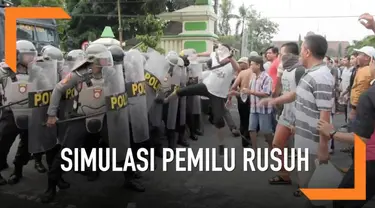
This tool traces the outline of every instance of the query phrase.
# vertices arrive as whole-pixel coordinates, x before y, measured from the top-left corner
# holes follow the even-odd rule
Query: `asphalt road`
[[[166,172],[161,171],[161,160],[157,159],[157,170],[153,172],[145,172],[142,177],[146,187],[146,193],[134,193],[122,188],[123,178],[121,173],[101,173],[99,179],[94,182],[88,182],[85,177],[79,174],[71,173],[65,174],[64,178],[71,183],[71,189],[60,191],[54,203],[46,205],[40,203],[38,197],[45,189],[47,181],[46,174],[36,173],[33,160],[24,169],[24,177],[19,184],[12,186],[7,185],[0,187],[0,208],[20,207],[37,208],[52,207],[68,208],[81,207],[100,207],[147,208],[151,207],[170,208],[210,208],[233,207],[239,208],[246,207],[262,208],[270,207],[274,208],[291,206],[296,207],[304,207],[306,201],[305,197],[297,198],[292,195],[297,186],[295,182],[291,186],[272,186],[268,184],[268,179],[276,174],[271,171],[261,172],[244,172],[242,168],[242,148],[240,138],[234,138],[227,129],[226,134],[226,146],[236,148],[236,169],[231,172],[200,172],[196,171],[188,172],[177,172],[170,169]],[[191,140],[191,147],[195,150],[200,147],[217,147],[217,142],[215,136],[214,129],[211,125],[205,124],[205,135],[195,142]],[[346,147],[342,144],[336,144],[336,150],[331,160],[339,167],[348,167],[351,162],[348,154],[339,152],[339,148]],[[334,122],[336,126],[342,126],[344,120],[342,115],[337,115]],[[8,158],[9,165],[14,157],[17,143],[15,143]],[[238,114],[234,106],[231,110],[234,119],[238,121]],[[11,173],[13,166],[7,170],[2,172],[3,176],[8,177]],[[259,144],[266,146],[263,139],[259,138]],[[373,202],[366,207],[374,207],[375,203]],[[292,177],[295,181],[295,172]],[[219,165],[221,160],[217,159]]]

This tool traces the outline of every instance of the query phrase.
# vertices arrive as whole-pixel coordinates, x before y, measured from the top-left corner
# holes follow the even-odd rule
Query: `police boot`
[[[53,201],[53,200],[56,195],[56,188],[57,184],[56,181],[52,180],[49,179],[48,182],[48,187],[46,191],[42,194],[41,198],[41,202],[44,203],[48,203],[52,201]]]
[[[195,114],[193,115],[194,119],[194,130],[195,130],[194,134],[199,136],[203,136],[203,131],[199,128],[201,128],[201,115],[199,114]]]
[[[42,162],[43,161],[37,161],[39,160],[35,159],[35,163],[34,168],[40,173],[45,173],[47,171],[45,167]]]
[[[189,133],[190,133],[190,134],[189,138],[194,141],[197,141],[198,140],[198,136],[196,134],[196,130],[192,128]]]
[[[154,127],[151,131],[150,133],[151,137],[151,146],[154,148],[155,152],[155,156],[162,158],[163,157],[162,144],[160,142],[161,138],[160,135],[160,131],[158,127]]]
[[[136,180],[136,178],[134,176],[134,172],[132,171],[125,171],[124,174],[125,180],[124,184],[124,188],[125,188],[138,192],[144,192],[145,190],[145,188],[141,182]]]
[[[14,172],[13,172],[8,180],[8,184],[13,185],[18,183],[23,176],[22,173],[23,165],[15,165],[15,167]]]
[[[70,188],[70,184],[67,182],[61,177],[57,184],[57,187],[62,190]]]
[[[184,126],[180,126],[179,128],[178,135],[178,144],[184,147],[189,147],[189,144],[185,137],[185,124]]]
[[[139,171],[135,171],[133,172],[133,176],[135,179],[139,179],[143,177],[142,173]]]
[[[1,174],[0,175],[0,186],[7,184],[7,181],[3,178]]]
[[[169,130],[168,128],[167,133],[168,147],[172,149],[175,149],[176,147],[176,134],[174,130]]]

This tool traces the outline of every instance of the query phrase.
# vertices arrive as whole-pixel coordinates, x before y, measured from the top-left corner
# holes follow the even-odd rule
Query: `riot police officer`
[[[189,143],[186,139],[185,137],[186,125],[186,121],[187,101],[187,97],[180,97],[179,100],[178,105],[179,103],[178,109],[177,124],[176,128],[178,135],[178,144],[185,147],[189,147]],[[190,64],[190,61],[189,61],[187,56],[180,56],[184,63],[184,65],[182,68],[181,78],[180,83],[180,87],[186,87],[186,86],[188,79],[187,68]]]
[[[146,93],[147,99],[148,115],[150,126],[150,141],[151,145],[155,150],[155,155],[158,157],[162,157],[162,141],[161,143],[162,123],[163,103],[159,103],[155,102],[155,98],[164,99],[164,94],[162,91],[162,84],[167,75],[169,70],[174,68],[168,62],[165,57],[165,56],[154,50],[150,48],[149,49],[146,55],[148,58],[145,67]]]
[[[198,135],[202,135],[202,132],[200,132],[201,100],[200,96],[189,96],[186,98],[187,102],[187,124],[189,127],[190,139],[194,140],[198,140],[197,134]],[[187,85],[197,84],[202,78],[202,76],[203,64],[199,63],[196,59],[196,51],[193,49],[185,49],[179,54],[182,55],[187,59],[191,59],[188,66],[187,65],[188,80]]]
[[[52,67],[57,66],[56,62],[44,60],[36,62],[37,54],[36,47],[29,41],[21,40],[16,42],[17,52],[17,69],[15,73],[11,71],[2,71],[1,81],[4,91],[4,95],[3,99],[4,103],[3,110],[3,116],[0,122],[0,139],[1,155],[8,151],[18,134],[20,135],[20,141],[14,161],[15,168],[8,181],[9,184],[17,184],[22,177],[22,172],[23,166],[27,164],[32,154],[43,152],[47,152],[47,163],[51,162],[56,153],[55,147],[57,143],[56,136],[54,129],[47,129],[43,127],[41,119],[46,113],[46,106],[48,106],[48,98],[45,104],[36,98],[41,98],[43,93],[48,94],[48,90],[53,88],[56,82],[56,69]]]
[[[48,110],[48,116],[47,125],[53,127],[57,121],[57,112],[61,97],[66,90],[75,86],[78,93],[76,100],[77,105],[71,115],[72,119],[68,124],[67,131],[62,143],[63,148],[75,148],[81,146],[85,138],[98,135],[108,138],[110,146],[115,145],[114,147],[126,150],[129,148],[129,141],[123,139],[128,138],[127,133],[124,129],[126,114],[126,106],[118,106],[114,109],[110,107],[106,106],[106,97],[111,96],[107,92],[118,95],[125,95],[125,86],[121,68],[115,67],[111,53],[106,47],[100,44],[92,44],[86,50],[86,58],[81,62],[76,64],[71,73],[58,83],[52,93],[51,103]],[[56,157],[48,174],[48,189],[41,197],[43,203],[48,203],[56,196],[56,187],[58,180],[62,173],[61,165],[63,162],[60,152]],[[126,186],[137,191],[144,191],[143,186],[138,183],[130,172],[125,172]],[[125,160],[123,153],[116,157],[120,163]],[[107,131],[109,135],[104,135]],[[115,110],[115,114],[111,110]]]
[[[179,99],[176,99],[171,102],[164,104],[163,113],[163,119],[166,126],[166,131],[168,142],[168,148],[176,148],[176,132],[178,132],[179,122],[177,122],[178,118],[179,103]],[[167,54],[166,58],[170,65],[173,66],[169,72],[169,77],[167,80],[166,88],[165,97],[167,97],[175,91],[179,89],[181,84],[181,80],[182,72],[184,65],[184,61],[180,58],[176,52],[172,51]]]
[[[86,56],[84,51],[80,49],[74,49],[76,50],[72,50],[67,53],[65,59],[62,69],[61,74],[62,79],[65,78],[66,75],[70,73],[76,63],[80,61],[84,60],[85,56]]]
[[[8,182],[2,177],[1,172],[1,171],[6,169],[10,167],[9,166],[7,163],[7,156],[9,152],[10,148],[11,147],[7,147],[7,148],[3,145],[6,143],[2,142],[7,140],[2,140],[0,137],[0,144],[3,146],[0,146],[0,185],[4,185]],[[0,65],[0,77],[6,77],[8,73],[11,73],[12,71],[8,65],[5,62],[1,62]],[[0,87],[1,89],[0,96],[1,94],[1,106],[3,106],[3,98],[4,94],[3,87],[3,79],[0,79],[1,83]],[[7,123],[3,116],[3,110],[0,110],[0,115],[1,113],[0,119],[0,123],[2,124]],[[12,144],[12,142],[7,143],[11,146]]]
[[[52,59],[57,61],[57,72],[59,76],[59,80],[63,79],[62,78],[62,70],[64,63],[64,57],[62,51],[58,48],[54,46],[50,45],[46,45],[48,46],[44,46],[41,51],[41,56],[45,57],[49,57]]]
[[[62,79],[61,74],[64,61],[63,53],[62,53],[60,49],[51,45],[48,45],[43,47],[40,53],[41,58],[51,58],[52,60],[56,60],[57,64],[57,72],[60,80]],[[35,165],[34,166],[36,170],[40,173],[42,173],[46,172],[46,169],[42,162],[43,151],[40,153],[32,154],[35,161]]]
[[[148,118],[147,99],[145,87],[145,82],[144,67],[146,63],[146,59],[140,51],[136,50],[130,50],[125,53],[124,61],[125,77],[125,84],[126,86],[129,104],[129,117],[131,137],[132,146],[133,150],[139,149],[140,147],[149,146],[149,123]]]

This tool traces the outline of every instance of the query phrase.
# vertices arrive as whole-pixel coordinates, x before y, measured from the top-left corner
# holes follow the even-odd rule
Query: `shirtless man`
[[[250,99],[247,97],[245,101],[241,99],[239,91],[243,88],[249,88],[251,78],[253,74],[253,73],[251,69],[249,69],[249,60],[247,57],[243,57],[238,60],[238,62],[241,69],[241,70],[237,76],[237,77],[230,90],[231,90],[230,95],[228,98],[229,103],[231,103],[232,96],[236,96],[237,97],[238,109],[240,117],[240,132],[242,136],[242,143],[243,147],[249,147],[250,145],[249,141],[250,141],[249,135],[248,132],[249,121],[250,109]],[[255,56],[255,53],[250,54]]]

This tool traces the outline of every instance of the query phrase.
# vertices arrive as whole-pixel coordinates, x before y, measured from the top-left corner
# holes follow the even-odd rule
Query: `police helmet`
[[[58,48],[51,45],[47,45],[49,46],[44,46],[41,51],[41,55],[44,57],[47,57],[53,60],[62,61],[64,60],[62,51]]]
[[[167,62],[169,62],[170,65],[174,66],[178,65],[179,59],[180,59],[178,54],[176,52],[172,51],[171,51],[167,54],[166,58]]]
[[[17,59],[17,63],[19,64],[26,65],[35,61],[37,57],[37,52],[36,48],[32,42],[25,40],[20,40],[16,42]]]
[[[96,66],[101,67],[109,67],[114,65],[112,55],[108,48],[101,44],[90,44],[87,48],[85,52],[86,52],[86,62],[88,62],[92,63]]]
[[[85,57],[85,52],[83,50],[79,49],[74,49],[76,50],[73,50],[67,53],[66,57],[66,61],[71,61],[73,62],[78,61],[82,61]]]
[[[120,46],[116,45],[111,45],[113,46],[108,47],[108,49],[112,55],[113,61],[116,62],[120,62],[122,63],[124,59],[125,54],[123,50]]]
[[[185,62],[183,58],[182,57],[178,57],[177,66],[182,67],[186,66],[185,65]]]

